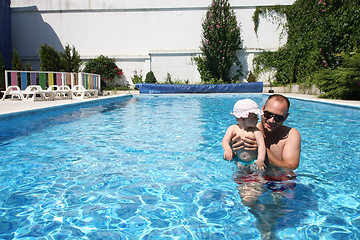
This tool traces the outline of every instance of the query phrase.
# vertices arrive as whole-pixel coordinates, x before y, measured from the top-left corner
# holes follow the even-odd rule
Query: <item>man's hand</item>
[[[257,142],[255,136],[251,137],[246,136],[243,140],[244,142],[244,150],[257,150],[258,148]]]
[[[232,147],[233,151],[237,151],[237,150],[245,148],[244,147],[244,141],[240,138],[242,137],[238,136],[234,135],[231,140],[232,144]]]
[[[233,150],[235,151],[240,149],[249,150],[257,150],[258,147],[255,136],[251,137],[246,137],[243,139],[242,140],[240,136],[234,136],[231,141],[233,142],[232,147]]]

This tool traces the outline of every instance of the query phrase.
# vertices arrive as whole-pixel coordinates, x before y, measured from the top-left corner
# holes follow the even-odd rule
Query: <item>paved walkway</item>
[[[279,93],[290,98],[304,99],[307,100],[320,102],[329,103],[340,105],[347,106],[355,107],[360,109],[360,101],[358,100],[339,100],[329,99],[319,98],[315,95],[300,94],[284,93]]]
[[[103,99],[116,97],[123,96],[131,94],[138,94],[138,91],[131,91],[130,94],[127,90],[122,93],[117,95],[101,96],[97,97],[99,98],[77,99],[64,100],[46,101],[38,101],[32,102],[32,101],[10,100],[6,100],[4,101],[0,100],[0,115],[13,113],[38,109],[54,107],[58,106],[75,104],[83,102],[95,101]]]
[[[16,100],[10,100],[0,101],[0,115],[24,111],[34,110],[37,109],[53,107],[58,106],[69,104],[75,104],[80,102],[95,101],[101,99],[116,97],[129,94],[129,92],[125,92],[119,95],[101,96],[99,98],[87,99],[58,100],[52,101],[48,101],[24,102]],[[313,101],[324,102],[348,106],[356,107],[360,109],[360,101],[335,100],[317,98],[315,95],[295,94],[281,93],[288,97],[308,100]],[[139,91],[131,91],[130,94],[139,94]]]

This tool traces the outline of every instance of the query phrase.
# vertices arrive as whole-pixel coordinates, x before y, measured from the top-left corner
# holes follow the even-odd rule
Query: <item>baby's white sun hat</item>
[[[239,118],[247,118],[249,114],[250,113],[254,113],[259,116],[263,114],[261,110],[259,108],[257,104],[257,103],[250,99],[243,99],[236,102],[233,109],[233,112],[229,114],[236,116],[234,117]]]

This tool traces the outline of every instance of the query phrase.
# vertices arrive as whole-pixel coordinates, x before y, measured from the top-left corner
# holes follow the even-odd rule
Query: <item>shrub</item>
[[[256,78],[254,74],[253,75],[252,71],[250,71],[247,79],[247,82],[256,82]]]
[[[26,67],[26,71],[32,71],[33,70],[31,64],[29,63],[27,63]]]
[[[67,44],[64,51],[60,53],[61,58],[60,63],[61,71],[70,72],[79,72],[80,67],[81,63],[80,55],[79,54],[76,50],[74,46],[72,48]]]
[[[151,71],[146,74],[145,83],[157,83],[157,81],[155,77],[153,72]]]
[[[25,70],[23,66],[17,51],[14,48],[12,63],[12,70],[24,71]],[[19,83],[20,81],[20,77],[19,73],[17,77],[18,81]]]
[[[46,44],[40,46],[39,53],[41,62],[40,67],[42,71],[51,71],[74,72],[78,72],[81,64],[80,56],[73,45],[72,49],[67,43],[64,52],[59,53],[52,47]]]
[[[123,74],[122,69],[119,69],[115,63],[115,59],[110,58],[102,55],[100,55],[100,56],[85,63],[85,67],[84,71],[90,73],[100,74],[101,76],[102,83],[105,84],[106,80],[108,82],[113,81],[115,77],[121,78],[122,74]]]
[[[213,77],[211,72],[207,66],[207,62],[205,57],[198,56],[193,58],[197,65],[197,70],[199,71],[201,78],[201,82],[204,83],[209,83]]]
[[[212,79],[218,79],[216,81],[220,79],[226,83],[236,82],[242,74],[242,67],[240,62],[235,53],[242,48],[242,43],[240,33],[240,28],[237,22],[236,16],[228,0],[213,0],[213,1],[207,12],[202,24],[203,34],[200,48],[204,55],[203,57],[195,57],[194,59],[198,65],[198,69],[202,79],[202,81],[206,83]],[[234,65],[238,66],[237,74],[232,80],[229,77],[230,68]]]
[[[171,73],[167,73],[167,75],[165,81],[166,84],[173,84],[172,78],[170,74]]]
[[[121,86],[117,85],[115,86],[103,86],[105,87],[101,89],[103,90],[107,90],[122,91],[128,90],[131,88],[128,86]]]
[[[60,54],[52,47],[46,44],[42,45],[41,45],[39,50],[40,60],[41,61],[40,65],[40,69],[43,71],[59,71],[61,70],[60,65]]]
[[[15,70],[23,71],[25,70],[19,57],[18,53],[14,48],[12,63],[12,69]]]
[[[133,73],[135,74],[131,77],[130,77],[133,83],[133,84],[142,83],[143,83],[143,79],[142,70],[140,70],[139,74],[137,70],[133,70],[135,71]]]
[[[344,56],[343,66],[335,69],[325,69],[318,72],[314,74],[313,79],[316,84],[323,93],[322,97],[337,99],[349,99],[360,100],[360,53],[355,54],[357,55],[351,56]]]

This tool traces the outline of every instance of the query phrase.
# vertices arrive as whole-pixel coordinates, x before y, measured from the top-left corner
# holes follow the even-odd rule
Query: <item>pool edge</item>
[[[289,98],[290,99],[295,99],[304,101],[320,103],[325,104],[342,107],[350,108],[360,110],[360,101],[353,100],[352,99],[350,103],[348,100],[346,100],[326,99],[318,98],[314,95],[303,95],[297,96],[296,94],[292,94],[280,93],[280,94],[285,96]],[[273,95],[268,93],[263,93],[263,94],[268,96]]]
[[[69,107],[75,107],[81,105],[90,105],[102,102],[114,102],[121,98],[129,98],[133,97],[132,93],[127,95],[116,95],[110,96],[91,99],[86,99],[85,101],[67,102],[62,104],[50,106],[45,106],[37,108],[31,109],[26,109],[8,113],[0,113],[0,121],[14,119],[14,118],[28,115],[32,115],[46,111],[56,111],[57,109],[61,109]]]

